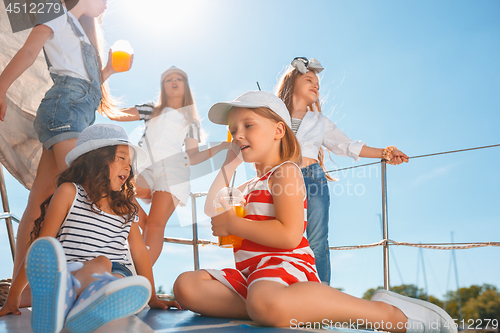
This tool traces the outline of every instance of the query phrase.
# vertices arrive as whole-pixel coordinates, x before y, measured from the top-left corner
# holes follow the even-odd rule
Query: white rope
[[[353,246],[348,246],[330,247],[331,250],[349,250],[369,248],[385,245],[387,242],[387,245],[406,246],[422,248],[444,250],[466,249],[484,247],[500,246],[500,242],[488,242],[466,243],[436,243],[434,244],[430,243],[424,244],[420,243],[398,242],[388,239],[386,240],[381,240],[380,242],[369,244]]]

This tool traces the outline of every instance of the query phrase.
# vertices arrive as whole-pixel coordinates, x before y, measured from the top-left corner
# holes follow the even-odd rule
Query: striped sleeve
[[[154,110],[154,103],[148,103],[144,104],[134,106],[137,108],[140,116],[140,119],[146,121],[150,120],[152,114]]]

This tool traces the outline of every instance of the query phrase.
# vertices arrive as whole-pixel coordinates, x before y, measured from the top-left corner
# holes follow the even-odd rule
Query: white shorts
[[[152,194],[157,191],[169,192],[178,199],[181,206],[185,206],[189,197],[190,191],[190,175],[189,160],[181,159],[183,160],[176,161],[168,160],[168,162],[161,161],[141,171],[137,181],[137,185],[144,188],[149,188]]]

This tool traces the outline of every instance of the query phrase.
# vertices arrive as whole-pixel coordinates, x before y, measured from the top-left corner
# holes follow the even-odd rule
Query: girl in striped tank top
[[[166,309],[170,306],[178,306],[176,302],[163,301],[156,298],[153,276],[149,255],[136,222],[137,208],[134,202],[133,167],[136,161],[144,161],[146,152],[131,143],[125,130],[118,125],[106,124],[95,124],[83,130],[76,143],[76,147],[66,155],[66,163],[70,166],[58,177],[58,187],[55,193],[41,205],[41,215],[35,222],[35,226],[31,234],[32,244],[12,284],[6,304],[0,311],[0,315],[19,314],[19,296],[29,281],[32,297],[32,328],[34,332],[58,332],[65,326],[71,332],[91,332],[109,321],[131,315],[139,311],[149,302],[150,307]],[[138,276],[132,274],[133,267],[128,255],[129,249]]]
[[[338,323],[351,328],[371,327],[396,332],[457,332],[451,317],[438,307],[430,303],[412,299],[386,291],[377,291],[371,301],[353,297],[320,282],[315,266],[314,255],[303,235],[306,227],[307,206],[305,186],[299,166],[301,157],[300,146],[291,129],[291,119],[286,107],[278,97],[270,93],[261,91],[250,91],[229,102],[216,103],[209,111],[209,119],[214,123],[228,125],[233,138],[232,146],[221,169],[209,191],[205,206],[205,213],[212,217],[213,236],[235,235],[243,238],[241,246],[234,249],[235,269],[212,270],[206,269],[180,274],[174,285],[174,292],[177,300],[183,307],[207,316],[251,319],[261,325],[271,326],[306,327],[326,327]],[[216,216],[211,204],[219,190],[228,184],[227,175],[231,175],[242,161],[253,163],[257,172],[257,177],[238,187],[244,194],[247,204],[245,218],[239,217],[223,198],[218,199],[227,211]]]

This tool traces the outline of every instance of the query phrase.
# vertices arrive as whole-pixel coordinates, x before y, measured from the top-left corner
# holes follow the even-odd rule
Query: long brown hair
[[[182,76],[184,80],[185,91],[184,96],[182,103],[182,110],[185,116],[189,123],[195,123],[200,125],[199,117],[194,102],[193,94],[189,85],[188,78],[184,75],[178,72],[174,72]],[[152,115],[152,117],[158,116],[167,105],[167,97],[164,86],[164,79],[161,83],[160,91],[160,95],[158,101],[155,106]]]
[[[280,147],[280,164],[286,161],[290,161],[300,165],[302,158],[300,145],[294,134],[292,130],[276,113],[265,107],[260,108],[256,108],[250,109],[254,112],[263,117],[271,120],[276,123],[282,122],[285,126],[285,134],[281,140]]]
[[[303,75],[296,69],[290,66],[288,70],[283,74],[278,83],[276,90],[276,95],[283,101],[291,115],[293,108],[293,96],[295,85],[296,80],[299,75]],[[318,154],[318,160],[321,167],[325,173],[326,177],[330,182],[336,180],[330,176],[325,167],[324,162],[324,151],[320,146]],[[321,104],[319,98],[312,104],[307,106],[307,110],[321,113]]]
[[[134,219],[138,211],[138,207],[133,201],[135,193],[135,188],[133,182],[134,175],[132,168],[129,176],[123,185],[120,191],[112,191],[110,185],[110,174],[109,165],[114,161],[117,146],[109,146],[94,150],[84,154],[73,161],[69,167],[59,175],[57,182],[58,188],[62,183],[70,182],[86,186],[88,200],[93,203],[91,210],[97,213],[101,213],[97,204],[103,197],[110,197],[110,207],[115,214],[125,218],[124,224]],[[31,238],[29,245],[39,236],[48,206],[53,196],[51,196],[41,204],[41,216],[35,220],[33,229],[30,234]]]

